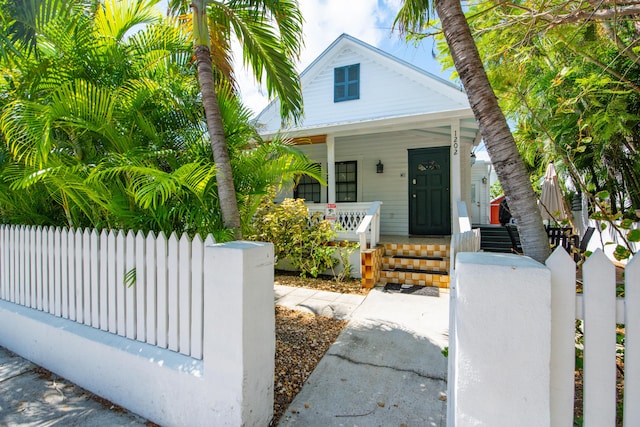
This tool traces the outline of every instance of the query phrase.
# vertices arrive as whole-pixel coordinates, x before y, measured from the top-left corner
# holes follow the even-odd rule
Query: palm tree
[[[526,167],[520,156],[512,134],[488,79],[460,2],[455,0],[405,0],[394,22],[402,32],[419,32],[428,23],[434,6],[441,23],[443,32],[457,71],[464,86],[492,162],[506,195],[512,215],[516,219],[524,253],[540,262],[544,262],[550,253],[550,246]]]
[[[76,3],[64,5],[56,0],[41,0],[69,8],[49,15],[37,22],[20,19],[28,33],[37,35],[34,44],[17,44],[20,55],[9,59],[0,57],[0,91],[5,95],[0,100],[0,140],[6,144],[0,148],[0,218],[3,222],[59,226],[108,228],[213,234],[219,242],[234,238],[223,226],[211,149],[202,120],[202,105],[193,71],[191,33],[172,19],[164,19],[152,13],[153,0],[104,0],[98,8],[86,9]],[[248,109],[244,107],[226,80],[216,81],[217,100],[238,196],[238,207],[243,226],[248,226],[260,200],[284,182],[293,182],[298,174],[307,174],[321,180],[319,168],[292,147],[280,142],[261,143]],[[129,30],[141,21],[147,25],[134,33]]]
[[[243,48],[243,61],[250,66],[257,80],[261,82],[264,75],[269,96],[276,95],[281,99],[281,113],[286,117],[297,119],[302,113],[302,101],[299,81],[293,62],[300,52],[302,36],[301,31],[302,18],[296,1],[244,0],[227,1],[197,0],[191,3],[195,53],[198,76],[216,170],[218,193],[224,226],[236,230],[237,237],[241,238],[241,222],[231,165],[218,103],[215,81],[226,80],[233,84],[230,60],[230,40],[233,33],[238,38]],[[170,5],[175,12],[184,6],[184,2],[175,1]]]

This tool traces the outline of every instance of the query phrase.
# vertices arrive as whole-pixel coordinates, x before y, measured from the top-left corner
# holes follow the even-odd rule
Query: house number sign
[[[458,155],[458,148],[459,146],[458,141],[457,130],[454,130],[453,143],[454,153],[452,154],[457,155]]]

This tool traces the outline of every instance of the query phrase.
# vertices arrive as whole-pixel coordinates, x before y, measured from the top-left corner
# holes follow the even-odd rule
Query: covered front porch
[[[469,206],[471,202],[471,168],[470,157],[472,148],[480,142],[476,123],[468,109],[379,119],[364,122],[337,124],[319,129],[312,127],[291,131],[289,136],[294,144],[312,160],[320,164],[326,172],[326,188],[315,188],[309,191],[314,181],[303,181],[288,197],[299,197],[315,203],[309,207],[315,210],[325,210],[328,206],[338,204],[354,204],[348,211],[359,211],[366,215],[368,203],[381,202],[379,213],[381,220],[378,233],[403,236],[440,235],[445,236],[460,232],[459,224],[455,219],[458,215],[458,202],[463,201]],[[358,223],[348,216],[340,220],[345,232],[354,231]]]
[[[308,204],[310,215],[317,213],[323,218],[335,221],[338,233],[337,240],[347,240],[361,243],[352,265],[360,265],[359,271],[363,287],[370,288],[391,283],[407,285],[434,286],[440,288],[449,288],[452,253],[464,248],[479,246],[479,234],[470,231],[444,236],[417,236],[380,234],[380,209],[383,202],[374,202],[346,203],[332,204],[330,208],[315,204]],[[465,223],[464,219],[456,222]]]

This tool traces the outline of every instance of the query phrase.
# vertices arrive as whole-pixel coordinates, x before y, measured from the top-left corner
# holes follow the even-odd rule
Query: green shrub
[[[308,209],[302,199],[285,199],[282,203],[276,204],[270,200],[265,201],[256,212],[252,225],[254,233],[249,237],[253,240],[266,241],[274,244],[276,260],[287,258],[300,273],[303,278],[309,275],[316,277],[323,271],[334,268],[339,261],[334,255],[336,247],[327,244],[337,237],[331,223],[321,219],[321,215],[317,213],[310,217]]]

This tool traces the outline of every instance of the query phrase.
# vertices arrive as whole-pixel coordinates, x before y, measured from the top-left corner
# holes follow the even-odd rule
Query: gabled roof
[[[330,45],[311,63],[310,63],[300,75],[301,79],[315,68],[317,68],[315,65],[322,62],[325,56],[344,40],[360,45],[360,46],[397,63],[402,66],[413,70],[418,73],[447,85],[456,90],[462,92],[462,89],[451,82],[444,79],[416,66],[367,43],[348,34],[343,33]]]
[[[427,122],[433,119],[433,126],[442,127],[448,118],[460,118],[468,129],[467,135],[477,133],[477,127],[465,93],[453,84],[424,70],[349,35],[342,34],[300,74],[304,102],[305,116],[298,125],[287,128],[289,132],[299,135],[310,134],[329,128],[333,132],[348,131],[346,129],[393,125],[396,121],[400,123]],[[361,83],[360,100],[333,103],[333,68],[360,62]],[[264,135],[272,135],[282,128],[279,112],[279,106],[277,98],[259,114],[256,120],[262,127]]]

